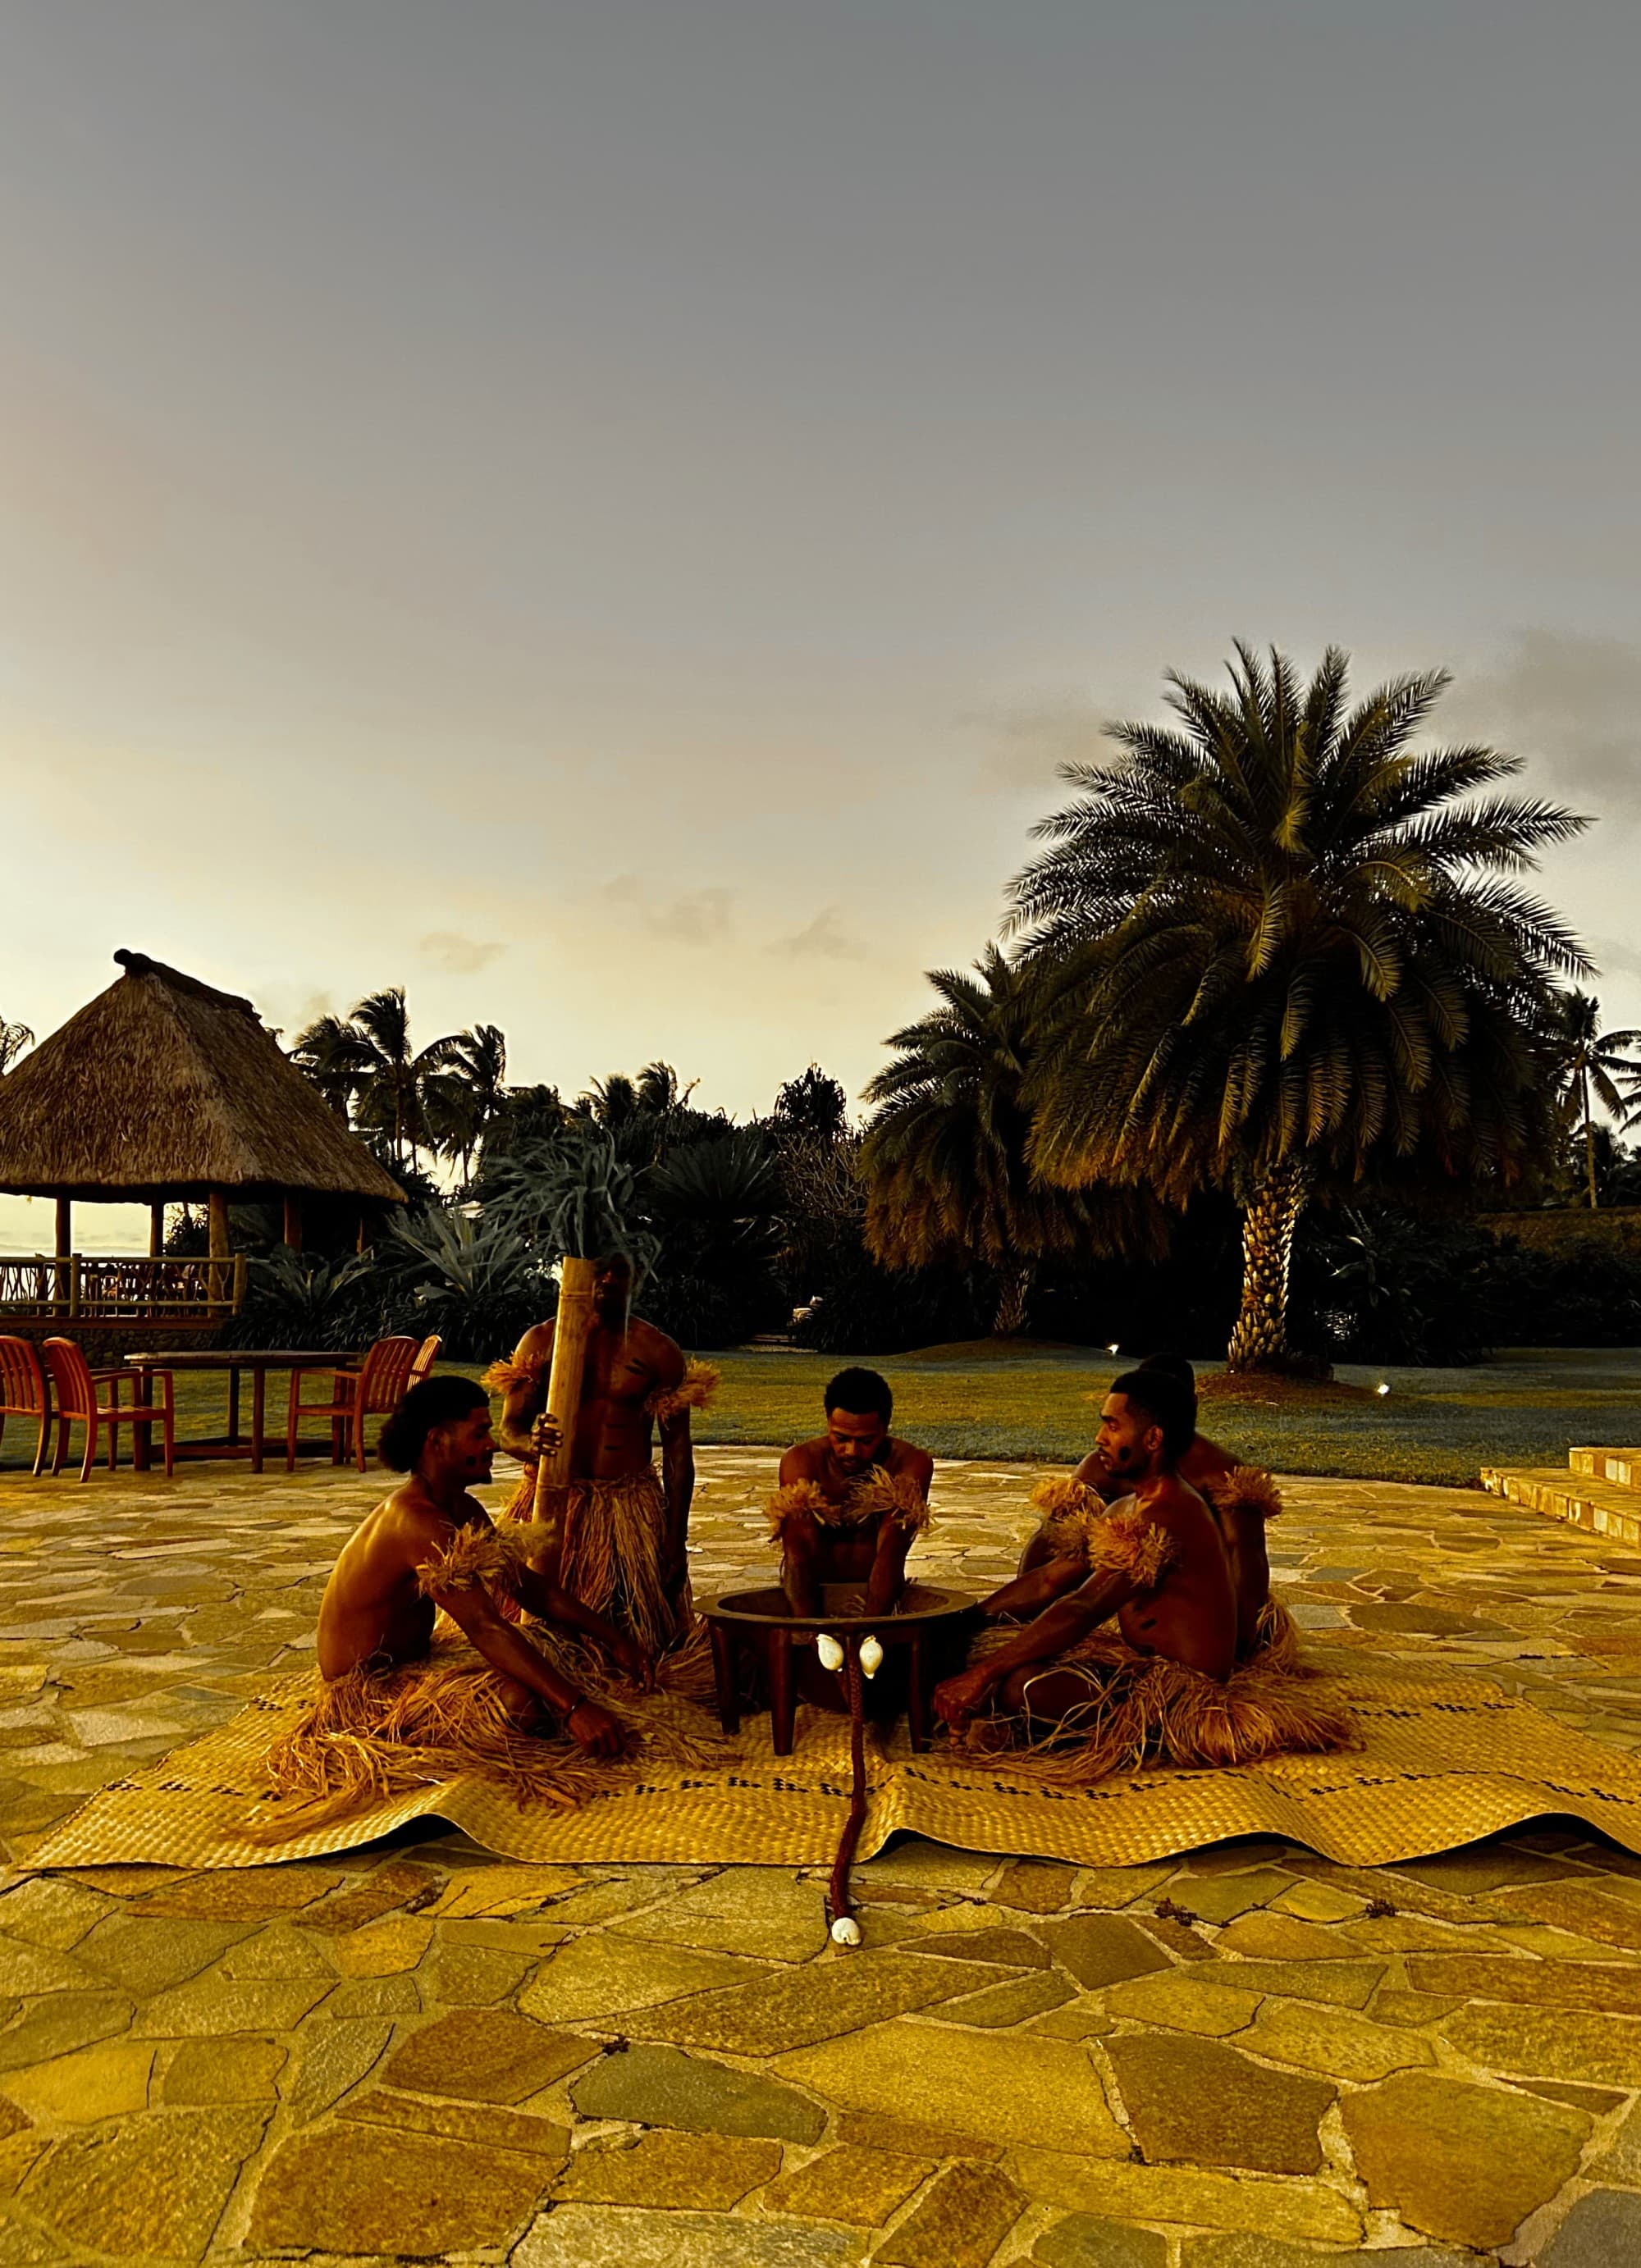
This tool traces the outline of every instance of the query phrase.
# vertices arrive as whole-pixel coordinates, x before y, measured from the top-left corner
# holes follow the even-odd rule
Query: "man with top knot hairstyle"
[[[1350,1738],[1349,1721],[1338,1708],[1297,1697],[1291,1671],[1265,1661],[1238,1666],[1238,1606],[1228,1556],[1215,1513],[1179,1469],[1194,1436],[1194,1396],[1165,1371],[1140,1369],[1116,1378],[1103,1404],[1097,1448],[1104,1474],[1127,1491],[1112,1505],[1077,1477],[1041,1483],[1033,1496],[1044,1512],[1048,1550],[1041,1562],[986,1601],[984,1613],[1001,1628],[978,1642],[976,1661],[935,1689],[934,1707],[952,1733],[981,1748],[1013,1746],[1033,1753],[1056,1779],[1083,1785],[1153,1756],[1201,1765],[1243,1761],[1270,1754],[1339,1747]]]

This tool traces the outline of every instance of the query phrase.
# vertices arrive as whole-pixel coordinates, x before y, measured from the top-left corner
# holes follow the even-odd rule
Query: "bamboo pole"
[[[579,1416],[588,1344],[595,1323],[594,1296],[595,1263],[589,1259],[565,1256],[562,1263],[545,1411],[558,1421],[561,1434],[558,1449],[538,1462],[531,1521],[541,1532],[530,1555],[532,1565],[555,1573],[562,1547],[565,1505],[571,1477],[575,1432]]]

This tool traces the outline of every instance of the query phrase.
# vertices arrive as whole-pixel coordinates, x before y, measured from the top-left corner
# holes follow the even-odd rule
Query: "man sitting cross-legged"
[[[926,1451],[890,1433],[893,1395],[886,1380],[871,1369],[848,1368],[837,1374],[824,1388],[825,1433],[792,1447],[782,1457],[768,1516],[782,1550],[782,1583],[794,1614],[810,1617],[822,1612],[822,1588],[828,1584],[863,1585],[862,1612],[888,1613],[898,1603],[910,1544],[926,1525],[933,1461]]]
[[[1272,1599],[1265,1524],[1282,1511],[1281,1495],[1269,1471],[1246,1463],[1196,1430],[1197,1403],[1194,1369],[1186,1357],[1162,1352],[1146,1357],[1137,1366],[1142,1373],[1159,1373],[1178,1381],[1189,1397],[1192,1436],[1174,1467],[1178,1476],[1206,1499],[1220,1527],[1237,1601],[1238,1659],[1268,1650],[1290,1665],[1297,1655],[1297,1634],[1284,1608]],[[1042,1526],[1025,1545],[1017,1571],[1023,1577],[1060,1556],[1064,1528],[1050,1503]],[[1076,1469],[1075,1480],[1111,1504],[1127,1493],[1127,1481],[1110,1470],[1098,1445]]]
[[[592,1669],[595,1648],[640,1692],[651,1687],[651,1662],[639,1646],[529,1565],[519,1542],[498,1530],[469,1489],[490,1479],[493,1447],[488,1396],[468,1377],[445,1376],[416,1386],[382,1427],[382,1462],[410,1476],[366,1517],[344,1548],[322,1596],[316,1643],[321,1693],[300,1723],[269,1754],[277,1793],[299,1801],[305,1815],[292,1828],[314,1824],[314,1804],[328,1815],[410,1786],[469,1772],[505,1781],[518,1795],[573,1805],[597,1778],[588,1762],[617,1756],[629,1744],[628,1712],[589,1698],[564,1671],[576,1662]],[[499,1599],[511,1598],[540,1619],[540,1646],[498,1611]],[[440,1609],[455,1629],[435,1628]]]
[[[1097,1449],[1106,1471],[1133,1491],[1111,1508],[1076,1481],[1062,1484],[1061,1524],[1082,1523],[1083,1550],[1050,1559],[993,1594],[984,1610],[993,1621],[1024,1619],[1027,1627],[1001,1635],[972,1666],[935,1689],[935,1708],[955,1734],[989,1707],[990,1719],[976,1731],[976,1746],[1018,1745],[1044,1751],[1056,1778],[1087,1783],[1153,1756],[1198,1765],[1235,1763],[1282,1752],[1338,1748],[1351,1737],[1349,1720],[1336,1707],[1295,1696],[1292,1673],[1267,1661],[1237,1667],[1237,1602],[1220,1528],[1209,1506],[1177,1469],[1192,1437],[1192,1399],[1176,1378],[1139,1370],[1115,1380],[1102,1411]],[[1115,1614],[1117,1631],[1100,1629]]]

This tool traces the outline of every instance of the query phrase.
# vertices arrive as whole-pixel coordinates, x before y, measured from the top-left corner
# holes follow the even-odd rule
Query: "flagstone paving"
[[[23,2264],[509,2261],[514,2268],[1308,2268],[1389,2248],[1402,2268],[1497,2260],[1573,2268],[1641,2255],[1641,1859],[1555,1824],[1393,1869],[1347,1869],[1269,1839],[1126,1869],[1000,1859],[904,1841],[859,1870],[865,1948],[842,1955],[825,1940],[822,1869],[518,1866],[434,1826],[341,1859],[216,1874],[121,1866],[31,1876],[17,1850],[98,1787],[229,1719],[268,1677],[308,1663],[319,1587],[376,1483],[329,1469],[262,1476],[202,1468],[164,1480],[0,1477],[0,1827],[14,1861],[0,1881],[0,2268]],[[1294,1481],[1272,1543],[1275,1579],[1314,1642],[1428,1671],[1482,1673],[1602,1741],[1641,1747],[1641,1555],[1475,1492],[1336,1481]],[[940,1469],[937,1524],[918,1549],[930,1579],[979,1590],[1001,1580],[1029,1525],[1030,1468],[978,1462]],[[772,1454],[706,1449],[694,1529],[697,1587],[728,1587],[770,1565],[762,1511]]]

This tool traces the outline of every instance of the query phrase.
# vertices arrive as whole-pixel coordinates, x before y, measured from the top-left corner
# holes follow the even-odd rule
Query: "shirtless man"
[[[999,1691],[1007,1708],[1047,1727],[1087,1707],[1092,1671],[1052,1663],[1115,1613],[1124,1641],[1137,1653],[1165,1656],[1223,1683],[1236,1663],[1238,1609],[1218,1523],[1200,1494],[1179,1477],[1178,1466],[1192,1439],[1192,1403],[1178,1380],[1142,1369],[1118,1377],[1104,1403],[1096,1448],[1106,1473],[1131,1492],[1110,1519],[1112,1550],[1126,1563],[1087,1568],[1073,1559],[1052,1560],[1017,1578],[984,1602],[987,1617],[1030,1616],[1027,1627],[993,1654],[935,1688],[935,1711],[957,1732]]]
[[[1261,1616],[1270,1595],[1269,1565],[1265,1532],[1265,1513],[1275,1504],[1273,1497],[1235,1492],[1222,1486],[1227,1476],[1245,1469],[1242,1461],[1195,1430],[1197,1409],[1194,1370],[1187,1359],[1167,1352],[1146,1357],[1137,1366],[1142,1373],[1157,1373],[1176,1380],[1189,1394],[1193,1439],[1175,1468],[1179,1478],[1203,1495],[1220,1526],[1238,1601],[1238,1655],[1249,1655],[1256,1647]],[[1127,1492],[1127,1484],[1109,1469],[1098,1446],[1078,1465],[1074,1477],[1111,1503]],[[1041,1529],[1026,1544],[1016,1572],[1024,1578],[1053,1557],[1047,1533]]]
[[[710,1391],[713,1374],[690,1365],[672,1338],[630,1312],[634,1269],[627,1256],[614,1253],[596,1262],[595,1313],[572,1451],[571,1485],[559,1566],[551,1572],[566,1590],[625,1629],[649,1652],[661,1652],[686,1632],[691,1621],[686,1569],[687,1522],[695,1477],[689,1410],[702,1405]],[[510,1363],[495,1366],[485,1382],[505,1392],[499,1434],[503,1447],[527,1464],[510,1513],[515,1521],[531,1519],[536,1461],[557,1444],[557,1431],[544,1413],[555,1325],[550,1319],[525,1333]],[[660,1425],[662,1473],[658,1482],[651,1461],[653,1430]]]
[[[865,1584],[864,1612],[888,1613],[898,1602],[909,1546],[925,1521],[934,1462],[927,1451],[891,1435],[892,1393],[886,1381],[873,1370],[852,1367],[837,1374],[824,1390],[826,1432],[787,1449],[781,1461],[770,1515],[782,1545],[782,1582],[795,1615],[819,1615],[824,1584]]]
[[[428,1660],[436,1612],[442,1607],[490,1667],[508,1719],[520,1732],[564,1727],[587,1755],[612,1756],[624,1743],[615,1719],[558,1675],[526,1635],[501,1616],[484,1580],[438,1581],[439,1572],[483,1558],[482,1536],[495,1535],[487,1511],[468,1491],[490,1479],[494,1444],[487,1395],[481,1386],[462,1376],[444,1376],[414,1387],[382,1428],[382,1462],[410,1476],[369,1514],[344,1546],[324,1592],[318,1624],[317,1667],[328,1684],[362,1667],[385,1672]],[[542,1619],[582,1633],[604,1649],[619,1669],[647,1690],[651,1666],[642,1650],[545,1577],[514,1560],[506,1578],[521,1604]]]

